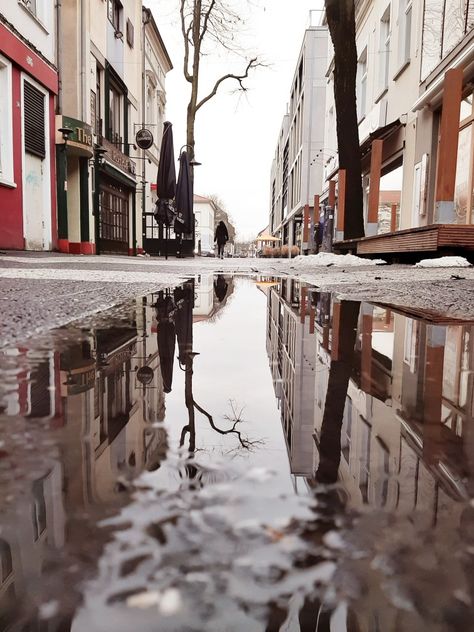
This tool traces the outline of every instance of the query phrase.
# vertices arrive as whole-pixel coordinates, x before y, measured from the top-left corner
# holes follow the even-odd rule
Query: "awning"
[[[360,147],[361,151],[361,156],[363,157],[370,151],[373,140],[383,140],[388,137],[400,128],[403,124],[399,118],[384,126],[378,128],[373,132],[370,133],[368,138],[362,143]]]

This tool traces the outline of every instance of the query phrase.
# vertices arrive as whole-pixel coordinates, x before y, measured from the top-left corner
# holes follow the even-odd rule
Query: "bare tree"
[[[355,0],[325,0],[326,16],[330,34],[334,47],[334,87],[339,163],[340,168],[346,170],[345,220],[344,239],[364,237],[363,200],[361,165],[361,156],[359,140],[356,93],[357,55],[355,32]]]
[[[195,138],[195,121],[197,113],[202,107],[216,95],[221,85],[225,82],[234,81],[239,91],[246,91],[245,81],[253,69],[263,65],[256,56],[246,58],[239,49],[235,42],[235,33],[242,21],[237,11],[233,10],[228,0],[180,0],[180,7],[181,27],[184,44],[184,63],[183,70],[185,79],[191,84],[191,91],[190,98],[187,108],[187,143],[192,149],[192,157],[194,156]],[[206,44],[238,54],[244,58],[245,67],[241,73],[227,73],[216,79],[213,86],[206,96],[200,97],[199,90],[201,64],[203,56],[206,52]]]

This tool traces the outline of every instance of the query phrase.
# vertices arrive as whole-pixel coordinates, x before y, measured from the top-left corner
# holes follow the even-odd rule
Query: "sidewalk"
[[[167,260],[147,257],[93,256],[81,256],[52,253],[11,252],[0,256],[0,341],[1,346],[81,317],[177,283],[191,276],[214,273],[275,276],[294,276],[325,291],[333,291],[344,299],[366,300],[422,309],[438,310],[453,316],[474,319],[474,268],[461,268],[420,269],[409,266],[367,266],[346,269],[321,267],[311,270],[299,271],[291,259],[230,259],[204,258]]]

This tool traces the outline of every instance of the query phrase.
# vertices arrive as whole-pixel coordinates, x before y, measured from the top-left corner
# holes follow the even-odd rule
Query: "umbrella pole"
[[[169,232],[169,228],[167,225],[165,233],[166,236],[165,239],[165,258],[167,261],[168,257],[168,248]]]

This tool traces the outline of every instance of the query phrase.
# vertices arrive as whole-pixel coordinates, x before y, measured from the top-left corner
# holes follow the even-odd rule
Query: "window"
[[[411,30],[412,16],[412,0],[400,0],[399,11],[399,33],[398,60],[400,67],[410,61]]]
[[[46,156],[46,144],[45,131],[46,127],[45,112],[45,95],[30,83],[25,80],[24,87],[24,137],[25,151],[44,159]]]
[[[365,47],[362,52],[358,60],[357,73],[357,101],[358,119],[359,121],[364,118],[366,114],[367,100],[367,47]]]
[[[103,72],[101,67],[97,63],[96,68],[96,82],[95,105],[95,120],[91,121],[96,135],[100,137],[103,133],[102,126],[102,82]]]
[[[389,73],[390,47],[390,5],[388,5],[380,21],[380,33],[379,56],[379,87],[380,93],[388,87]]]
[[[11,64],[5,59],[0,56],[0,181],[13,183],[14,174],[13,173],[13,151],[12,128],[12,86],[11,88],[12,79]]]
[[[112,85],[111,83],[109,91],[109,136],[112,143],[119,144],[122,142],[122,106],[123,96],[113,83]]]
[[[155,87],[151,81],[149,81],[147,89],[146,110],[146,123],[153,125],[155,121],[154,119],[155,105],[155,97],[156,91]]]
[[[133,48],[134,44],[134,27],[130,19],[127,19],[126,26],[126,37],[128,45],[132,48]]]
[[[114,27],[115,31],[121,31],[121,19],[122,5],[119,0],[108,0],[108,18]]]

